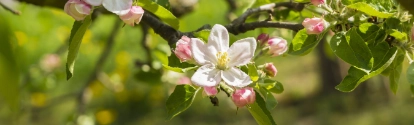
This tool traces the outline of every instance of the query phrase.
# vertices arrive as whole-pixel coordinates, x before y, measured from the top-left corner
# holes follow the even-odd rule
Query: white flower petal
[[[93,6],[97,6],[101,5],[103,0],[82,0],[85,2]]]
[[[231,67],[230,69],[223,71],[222,72],[221,76],[224,82],[226,82],[228,85],[238,87],[244,87],[248,85],[252,82],[249,76],[245,73],[239,69],[235,67]]]
[[[217,86],[221,80],[221,71],[215,68],[215,66],[211,64],[208,64],[201,67],[195,72],[191,78],[192,83],[198,86],[207,87]]]
[[[254,55],[255,50],[257,45],[256,40],[252,37],[248,37],[250,38],[247,38],[239,40],[232,44],[233,45],[229,48],[228,53],[230,61],[228,65],[231,67],[245,65],[250,62],[251,59]]]
[[[197,38],[191,38],[191,51],[194,59],[197,63],[201,65],[212,64],[217,64],[217,57],[211,53],[212,52],[208,50],[207,45],[204,44],[204,42]]]
[[[103,3],[102,3],[105,8],[109,11],[118,15],[123,15],[128,13],[131,8],[132,4],[132,0],[103,0]]]
[[[217,24],[215,25],[214,25],[211,31],[209,36],[207,45],[209,46],[209,50],[212,51],[213,54],[215,54],[218,52],[225,52],[228,50],[229,46],[229,35],[227,30],[224,26]]]

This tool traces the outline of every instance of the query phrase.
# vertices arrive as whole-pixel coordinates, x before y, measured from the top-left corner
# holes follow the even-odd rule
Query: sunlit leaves
[[[297,33],[289,46],[289,51],[288,53],[292,55],[305,55],[312,51],[316,46],[319,42],[316,35],[309,35],[306,33],[306,29],[302,29]]]
[[[259,75],[257,71],[256,67],[254,63],[250,63],[246,66],[248,66],[248,74],[253,82],[257,81],[259,79]]]
[[[336,55],[343,60],[348,63],[356,67],[363,69],[363,71],[367,72],[371,70],[373,64],[373,60],[371,52],[367,45],[361,37],[357,32],[355,28],[353,28],[345,34],[346,33],[341,32],[334,35],[331,40],[330,43],[331,48]]]
[[[284,91],[284,87],[283,86],[280,82],[270,79],[264,79],[263,82],[259,83],[260,86],[274,93],[280,94],[281,93]]]
[[[406,72],[408,82],[412,85],[410,86],[414,86],[414,63],[411,63],[408,68]]]
[[[154,14],[164,22],[171,26],[172,27],[176,29],[180,28],[179,27],[179,20],[167,9],[160,5],[156,3],[151,1],[152,0],[139,0],[137,4],[146,10]]]
[[[399,50],[396,58],[395,56],[395,60],[393,62],[387,69],[389,73],[390,88],[394,94],[396,94],[398,87],[399,80],[401,75],[402,68],[402,64],[404,60],[404,52],[400,50],[400,52]]]
[[[91,16],[87,16],[83,21],[75,21],[72,28],[70,37],[69,42],[68,54],[67,58],[66,69],[67,80],[69,80],[73,75],[75,61],[78,54],[79,50],[83,37],[85,33],[92,21],[91,18]]]
[[[349,8],[355,9],[365,13],[369,15],[374,16],[381,18],[388,18],[394,15],[392,13],[382,12],[377,10],[369,4],[362,2],[357,2],[359,3],[355,3],[347,6]]]
[[[189,85],[177,85],[173,92],[169,97],[166,103],[167,111],[168,116],[167,117],[168,120],[172,119],[174,117],[184,111],[191,106],[192,103],[199,89],[195,89],[195,88]]]
[[[255,103],[251,104],[248,108],[249,111],[259,125],[276,125],[275,121],[274,121],[272,116],[268,109],[266,107],[266,103],[264,99],[262,98],[258,92],[256,92],[256,99]]]

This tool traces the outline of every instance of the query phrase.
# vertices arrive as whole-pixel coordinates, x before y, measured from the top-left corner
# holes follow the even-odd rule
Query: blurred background
[[[246,108],[242,108],[237,111],[236,107],[224,93],[219,93],[220,106],[216,107],[210,103],[210,99],[199,94],[189,109],[171,120],[166,120],[166,112],[165,103],[169,95],[177,84],[184,82],[191,74],[181,74],[163,70],[161,64],[165,62],[171,53],[167,42],[157,35],[143,23],[135,27],[123,26],[118,17],[112,14],[104,14],[95,11],[93,23],[87,31],[84,37],[75,66],[73,79],[66,80],[65,66],[67,53],[68,41],[74,19],[63,12],[63,6],[57,8],[45,6],[41,7],[26,3],[15,3],[8,0],[2,1],[16,10],[20,11],[20,15],[16,15],[0,7],[0,125],[14,124],[23,125],[72,125],[76,124],[89,125],[97,124],[102,125],[156,125],[160,124],[175,125],[189,124],[196,125],[213,125],[217,124],[240,125],[246,125],[257,124]],[[285,90],[282,94],[275,95],[279,103],[271,112],[277,124],[282,125],[329,125],[333,124],[342,125],[410,125],[414,124],[414,101],[409,91],[409,87],[403,70],[397,94],[393,94],[389,89],[388,78],[380,76],[375,77],[360,85],[357,89],[350,93],[341,93],[334,88],[346,74],[349,67],[340,60],[335,57],[326,43],[321,44],[312,52],[305,56],[292,56],[288,55],[272,58],[261,58],[257,63],[273,62],[279,71],[275,79],[283,83]],[[206,24],[226,24],[246,10],[253,2],[249,0],[240,0],[236,2],[231,0],[170,0],[169,6],[175,15],[180,18],[180,31],[193,31]],[[285,8],[275,10],[275,20],[300,23],[305,17],[312,17],[316,14],[311,11],[312,7],[301,12],[292,11]],[[274,36],[280,36],[290,41],[294,35],[292,31],[281,29],[268,28],[251,31],[231,37],[232,41],[247,37],[255,37],[261,33],[268,33]],[[250,21],[266,19],[258,15],[253,17]],[[404,63],[405,70],[408,63]]]

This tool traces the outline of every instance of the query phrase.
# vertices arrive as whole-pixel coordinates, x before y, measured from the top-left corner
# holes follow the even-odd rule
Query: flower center
[[[230,59],[229,60],[227,52],[218,52],[216,55],[218,60],[217,67],[216,65],[217,69],[224,70],[228,69],[227,65]]]

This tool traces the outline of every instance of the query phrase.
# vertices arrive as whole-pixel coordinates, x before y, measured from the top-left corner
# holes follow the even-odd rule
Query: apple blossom
[[[273,64],[274,63],[267,63],[265,64],[264,65],[264,70],[267,76],[274,77],[277,75],[277,71],[278,72],[276,68]]]
[[[322,33],[323,29],[324,31],[326,27],[327,29],[328,24],[324,19],[320,18],[319,18],[313,17],[315,18],[306,18],[302,23],[302,24],[305,28],[308,34],[318,34]]]
[[[98,6],[103,5],[103,7],[109,11],[118,15],[122,15],[126,14],[130,11],[132,4],[132,0],[84,0],[85,2],[91,4],[89,5]]]
[[[211,87],[206,87],[208,86],[202,88],[204,88],[204,93],[208,96],[215,96],[218,92],[216,87],[215,86]]]
[[[139,24],[144,13],[144,10],[139,6],[132,6],[130,10],[128,11],[129,12],[123,15],[120,15],[120,17],[123,21],[125,23],[131,26],[134,26],[134,24]]]
[[[315,6],[319,6],[325,3],[325,0],[311,0],[311,3]]]
[[[91,5],[88,4],[81,0],[70,0],[68,1],[67,1],[64,7],[64,11],[69,15],[73,17],[74,19],[78,21],[83,20],[88,15],[90,15],[91,11]]]
[[[176,47],[174,51],[174,54],[179,58],[181,62],[185,62],[186,61],[194,59],[192,58],[191,45],[191,38],[189,38],[186,36],[182,36],[180,40],[178,40],[177,44],[176,42]]]
[[[255,102],[255,98],[256,96],[254,91],[252,87],[247,87],[245,88],[244,88],[236,90],[235,91],[232,96],[232,100],[237,107],[243,107],[249,104],[253,104]]]
[[[192,54],[194,59],[197,64],[201,65],[191,78],[192,83],[196,85],[204,87],[208,87],[217,86],[222,79],[227,85],[235,87],[244,87],[252,83],[252,81],[249,76],[237,67],[240,66],[245,65],[250,62],[254,54],[257,44],[255,39],[251,37],[239,40],[233,43],[231,47],[229,47],[229,35],[227,29],[221,25],[217,24],[213,26],[208,39],[207,45],[202,40],[196,38],[192,39],[191,44],[191,48]]]
[[[278,37],[273,37],[275,38],[272,38],[268,40],[269,48],[269,53],[273,55],[271,56],[277,56],[281,55],[287,51],[288,47],[287,45],[288,45],[286,40],[282,38]]]

